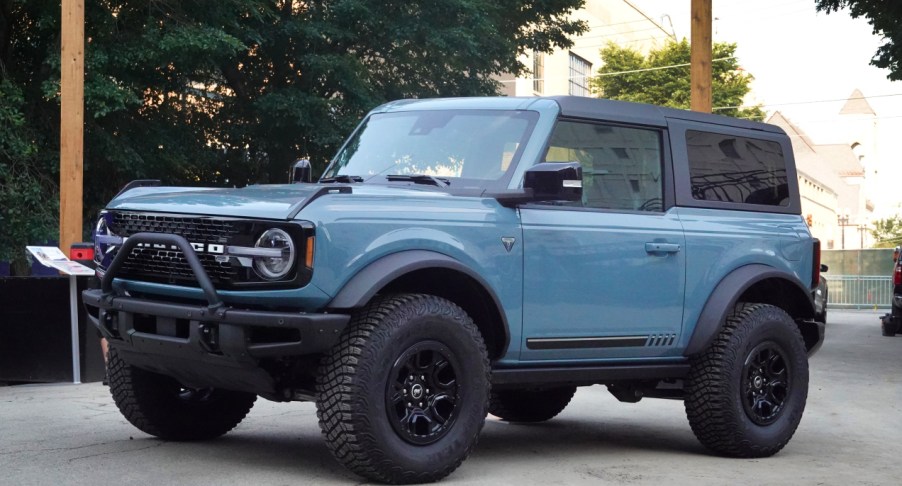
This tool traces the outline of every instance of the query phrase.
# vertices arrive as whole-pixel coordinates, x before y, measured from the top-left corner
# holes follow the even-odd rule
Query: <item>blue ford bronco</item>
[[[452,473],[473,449],[488,412],[510,422],[545,422],[564,410],[578,387],[602,383],[619,401],[635,402],[645,397],[683,400],[692,432],[715,454],[740,457],[772,456],[787,444],[801,420],[807,397],[809,357],[823,342],[824,324],[816,321],[811,294],[819,279],[820,249],[801,216],[797,176],[789,138],[780,128],[761,123],[638,104],[575,97],[408,100],[384,104],[366,116],[315,183],[301,167],[298,183],[229,189],[165,187],[141,182],[117,195],[100,215],[94,237],[99,288],[82,294],[91,319],[111,344],[108,371],[112,396],[125,418],[145,433],[168,440],[206,440],[227,433],[245,417],[258,396],[275,401],[314,401],[325,441],[339,463],[370,480],[391,483],[431,482]]]

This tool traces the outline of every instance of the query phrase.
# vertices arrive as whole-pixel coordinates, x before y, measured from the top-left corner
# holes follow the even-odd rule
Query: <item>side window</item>
[[[661,132],[656,130],[568,121],[559,121],[552,135],[545,158],[545,162],[579,162],[583,170],[583,196],[582,205],[586,207],[638,211],[662,211],[663,184],[661,175],[662,169]]]
[[[686,135],[692,197],[697,200],[755,204],[777,206],[788,206],[789,200],[785,158],[780,144],[776,142],[732,135],[699,131],[687,130]]]

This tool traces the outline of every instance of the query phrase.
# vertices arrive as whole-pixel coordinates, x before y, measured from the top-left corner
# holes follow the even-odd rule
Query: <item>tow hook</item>
[[[208,352],[216,354],[221,353],[219,346],[219,330],[218,325],[203,323],[199,325],[200,343],[203,348]]]

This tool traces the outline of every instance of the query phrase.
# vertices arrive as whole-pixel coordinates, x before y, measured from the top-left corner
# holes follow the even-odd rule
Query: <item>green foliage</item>
[[[891,248],[902,245],[902,217],[896,216],[878,220],[873,223],[874,228],[870,232],[875,241],[874,248]]]
[[[85,235],[97,210],[127,182],[139,178],[160,178],[167,184],[244,186],[249,183],[286,181],[289,164],[303,155],[312,159],[315,171],[320,171],[366,111],[392,99],[496,94],[499,87],[493,75],[526,72],[517,56],[530,50],[546,51],[570,45],[569,36],[585,30],[585,24],[565,18],[583,0],[443,0],[370,1],[366,0],[86,0],[85,159]],[[56,211],[59,147],[60,5],[58,0],[0,0],[0,151],[0,180],[3,184],[0,259],[57,232]],[[30,230],[7,231],[17,221],[25,221]],[[12,220],[10,205],[23,220]]]
[[[58,209],[57,198],[53,199],[47,196],[54,195],[55,181],[40,170],[40,160],[36,157],[38,150],[24,114],[25,99],[21,90],[7,80],[0,80],[0,136],[0,261],[10,261],[17,274],[23,274],[27,265],[25,247],[29,242],[40,243],[55,238]]]
[[[591,81],[592,86],[605,98],[645,103],[689,110],[691,93],[690,70],[690,44],[684,39],[680,42],[670,42],[661,48],[652,50],[645,56],[639,51],[609,43],[601,52],[604,65],[598,71],[598,76]],[[736,43],[714,43],[712,59],[722,59],[712,62],[712,104],[716,114],[762,121],[765,113],[760,106],[745,108],[735,108],[743,104],[743,99],[749,91],[753,76],[743,71],[735,57]]]
[[[872,58],[870,63],[877,67],[889,70],[888,79],[895,81],[902,80],[902,28],[900,28],[900,19],[902,19],[902,2],[881,0],[815,0],[817,10],[832,13],[847,7],[852,18],[866,17],[873,29],[873,33],[884,40],[884,44],[880,46]]]

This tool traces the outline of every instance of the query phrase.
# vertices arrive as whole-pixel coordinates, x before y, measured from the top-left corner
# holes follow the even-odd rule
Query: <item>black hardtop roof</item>
[[[563,116],[579,118],[606,120],[665,127],[668,119],[675,119],[778,133],[786,133],[779,127],[774,125],[726,116],[663,107],[647,104],[577,96],[555,96],[546,98],[556,101],[559,105]]]
[[[552,103],[557,105],[562,115],[566,117],[663,127],[668,127],[668,119],[679,120],[774,133],[786,134],[781,128],[774,125],[737,118],[658,106],[640,103],[576,96],[528,97],[505,97],[472,97],[409,99],[392,101],[373,109],[371,113],[425,110],[462,109],[541,110],[548,107]]]

